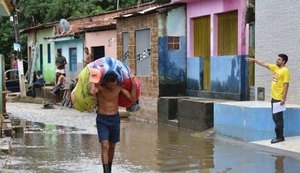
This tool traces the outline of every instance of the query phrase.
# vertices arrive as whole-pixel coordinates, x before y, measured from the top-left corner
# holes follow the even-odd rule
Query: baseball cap
[[[89,68],[89,70],[90,76],[89,81],[93,83],[99,83],[101,77],[101,73],[100,70],[93,68]]]

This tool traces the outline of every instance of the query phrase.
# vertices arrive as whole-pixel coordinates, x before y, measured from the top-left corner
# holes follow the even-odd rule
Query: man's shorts
[[[105,140],[108,140],[109,142],[116,143],[120,141],[120,118],[119,113],[117,113],[114,115],[106,115],[98,113],[97,114],[96,121],[98,134],[99,140],[99,142],[101,142]]]

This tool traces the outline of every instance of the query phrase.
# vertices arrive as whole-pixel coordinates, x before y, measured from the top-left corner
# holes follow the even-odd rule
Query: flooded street
[[[116,148],[116,152],[113,167],[113,172],[121,173],[126,172],[165,172],[220,173],[293,173],[300,170],[300,160],[296,157],[268,152],[254,146],[244,145],[243,142],[232,142],[216,135],[211,130],[204,133],[196,133],[184,130],[180,130],[175,127],[161,124],[156,124],[132,120],[124,120],[121,124],[121,139]],[[100,157],[100,147],[98,140],[95,124],[95,114],[91,113],[81,113],[72,109],[62,108],[58,106],[54,109],[48,110],[42,109],[40,105],[13,103],[9,103],[7,108],[13,121],[24,120],[27,125],[23,133],[17,133],[13,140],[13,153],[10,155],[0,155],[0,172],[41,172],[45,173],[60,172],[102,172],[102,167]]]

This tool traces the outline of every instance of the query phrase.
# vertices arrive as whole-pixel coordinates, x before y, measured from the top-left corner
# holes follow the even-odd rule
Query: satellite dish
[[[59,21],[60,25],[61,30],[62,28],[62,34],[60,35],[68,34],[71,30],[71,28],[68,21],[65,19],[60,19],[60,23]]]

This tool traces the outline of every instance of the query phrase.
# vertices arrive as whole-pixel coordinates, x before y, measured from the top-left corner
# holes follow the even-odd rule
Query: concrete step
[[[2,122],[2,130],[3,134],[7,137],[12,137],[13,133],[12,125],[10,119],[3,119]]]
[[[11,154],[12,150],[12,144],[11,144],[12,142],[11,137],[6,137],[4,138],[0,138],[0,150],[5,153],[10,154]]]
[[[168,124],[176,126],[178,126],[178,119],[173,119],[175,120],[168,120]]]

